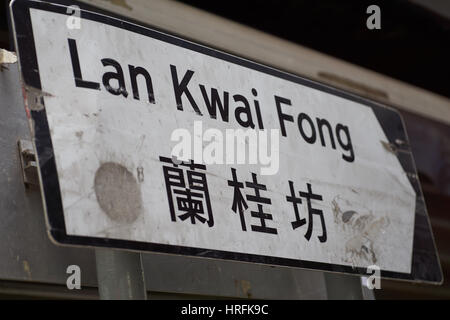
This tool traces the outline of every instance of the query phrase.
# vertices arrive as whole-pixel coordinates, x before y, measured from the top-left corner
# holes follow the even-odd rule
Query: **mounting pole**
[[[103,248],[95,248],[98,287],[100,299],[105,300],[147,300],[147,295],[141,253],[132,252]]]
[[[328,272],[324,272],[325,280],[327,290],[328,300],[363,300],[364,298],[361,283],[361,278],[357,276],[342,274],[332,273]]]

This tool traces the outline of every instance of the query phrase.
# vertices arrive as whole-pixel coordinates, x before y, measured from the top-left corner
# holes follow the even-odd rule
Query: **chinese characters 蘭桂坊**
[[[160,157],[160,161],[164,163],[163,170],[171,217],[174,222],[178,219],[182,221],[189,220],[193,225],[198,221],[212,227],[214,222],[206,176],[206,165],[196,164],[191,160],[187,162],[174,161],[166,157]],[[231,180],[227,180],[229,186],[233,188],[233,198],[231,210],[239,214],[242,231],[247,231],[247,225],[245,211],[251,206],[257,210],[250,210],[250,216],[259,220],[259,224],[250,224],[251,231],[273,234],[278,234],[277,228],[268,225],[268,221],[273,221],[273,215],[266,210],[272,203],[271,199],[262,195],[262,191],[267,191],[266,185],[259,183],[256,173],[251,173],[251,181],[239,181],[235,168],[231,168]],[[319,216],[322,229],[322,233],[316,237],[323,243],[327,241],[327,233],[323,211],[313,207],[312,200],[319,201],[323,200],[322,196],[313,192],[311,183],[306,183],[307,191],[298,191],[297,197],[293,181],[288,180],[290,195],[286,195],[286,201],[292,203],[294,211],[295,220],[291,222],[292,229],[295,230],[307,224],[307,228],[304,236],[309,242],[313,232],[314,216]],[[303,204],[303,200],[306,200],[307,217],[300,218],[299,204]],[[249,189],[253,189],[253,192],[244,192]]]

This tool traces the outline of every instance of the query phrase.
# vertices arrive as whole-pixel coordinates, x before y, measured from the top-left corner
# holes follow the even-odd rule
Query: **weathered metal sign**
[[[37,152],[49,233],[56,242],[66,244],[116,247],[125,249],[171,253],[364,274],[369,265],[381,267],[382,276],[433,282],[441,282],[441,274],[423,199],[401,118],[395,110],[302,78],[126,21],[90,11],[34,1],[15,1],[12,5],[14,28],[32,133]]]

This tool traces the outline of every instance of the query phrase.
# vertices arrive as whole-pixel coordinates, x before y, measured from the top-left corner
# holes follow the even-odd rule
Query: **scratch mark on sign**
[[[335,223],[342,225],[343,230],[345,230],[350,233],[350,237],[345,244],[345,248],[346,256],[344,260],[351,263],[353,266],[368,263],[373,264],[378,261],[375,245],[376,240],[390,222],[388,217],[384,217],[376,218],[369,210],[367,213],[359,212],[355,210],[342,210],[337,201],[339,199],[349,206],[357,206],[351,203],[351,201],[342,199],[338,196],[332,201],[332,207]]]
[[[388,142],[380,140],[381,143],[385,149],[386,150],[391,153],[396,154],[397,154],[397,148],[392,144]]]
[[[337,199],[333,199],[331,203],[332,207],[333,214],[334,218],[334,222],[337,223],[339,222],[338,219],[339,214],[340,216],[340,208],[336,200]]]
[[[25,102],[26,106],[29,110],[38,111],[43,110],[44,108],[44,102],[43,97],[53,97],[53,95],[31,86],[27,85],[25,85]]]
[[[389,224],[389,219],[384,217],[376,219],[371,215],[365,215],[358,218],[359,223],[355,225],[359,233],[346,242],[346,251],[349,255],[354,265],[355,263],[355,257],[372,263],[377,263],[377,257],[374,248],[374,244],[375,240],[381,232],[381,230]]]
[[[127,168],[120,164],[112,162],[108,162],[101,165],[96,172],[94,182],[94,188],[98,203],[103,211],[113,220],[120,223],[131,223],[135,221],[142,212],[142,200],[140,188],[135,178]]]
[[[206,250],[204,251],[203,251],[197,254],[198,256],[202,256],[207,255],[207,254],[213,252],[210,250]]]
[[[144,144],[145,138],[146,140],[146,136],[144,133],[139,139],[139,141],[137,147],[137,152],[141,152],[142,148]]]
[[[137,168],[137,172],[138,180],[140,183],[144,182],[144,170],[142,166],[140,166]]]

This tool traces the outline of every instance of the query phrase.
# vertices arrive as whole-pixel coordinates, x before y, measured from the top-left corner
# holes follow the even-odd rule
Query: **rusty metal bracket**
[[[36,157],[33,146],[32,141],[20,139],[18,142],[19,153],[21,165],[24,184],[27,189],[33,186],[39,186],[38,168],[37,167]]]

